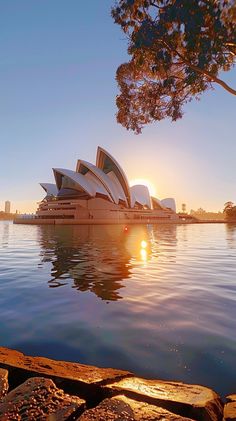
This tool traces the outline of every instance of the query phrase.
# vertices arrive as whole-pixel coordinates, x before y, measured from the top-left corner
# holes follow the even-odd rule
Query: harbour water
[[[9,221],[0,221],[0,306],[1,310],[0,345],[20,350],[28,354],[73,361],[100,366],[126,369],[146,377],[181,381],[209,386],[222,394],[236,392],[236,225],[218,224],[179,225],[121,226],[33,226],[15,225]]]

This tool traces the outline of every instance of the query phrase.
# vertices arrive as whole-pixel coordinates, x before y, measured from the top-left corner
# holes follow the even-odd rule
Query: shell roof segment
[[[119,199],[123,199],[124,195],[121,197],[117,188],[117,186],[111,179],[108,175],[104,173],[101,169],[90,163],[86,161],[82,160],[78,160],[76,170],[76,172],[83,174],[86,177],[88,177],[88,174],[92,173],[103,186],[106,190],[111,200],[112,201],[117,204],[119,203]]]
[[[108,196],[106,189],[100,183],[93,179],[88,179],[83,175],[74,171],[66,169],[57,168],[53,169],[58,190],[59,190],[63,187],[85,192],[91,197],[95,197],[98,192],[103,195]],[[66,182],[63,186],[63,177],[66,177]]]
[[[124,193],[125,198],[127,203],[130,208],[131,204],[131,196],[129,184],[126,176],[123,170],[117,161],[104,149],[100,147],[98,147],[97,151],[96,166],[99,168],[108,175],[111,176],[112,174],[112,180],[117,179],[117,183],[119,183]]]
[[[50,183],[40,183],[41,186],[49,196],[57,196],[58,192],[58,190],[56,184]]]
[[[162,200],[161,199],[161,203],[163,207],[170,209],[174,212],[176,212],[176,203],[174,198],[166,198]]]
[[[147,186],[143,185],[135,185],[130,188],[131,194],[131,207],[134,207],[135,203],[137,203],[143,206],[147,206],[150,210],[152,208],[152,204],[150,194]]]

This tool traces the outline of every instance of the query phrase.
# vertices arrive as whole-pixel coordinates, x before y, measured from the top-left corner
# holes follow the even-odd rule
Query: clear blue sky
[[[115,74],[117,66],[126,60],[126,38],[109,15],[113,0],[68,1],[56,0],[0,0],[0,140],[1,144],[0,165],[0,209],[4,209],[4,200],[10,200],[14,208],[23,212],[35,210],[37,202],[45,196],[38,182],[53,182],[52,167],[75,168],[78,157],[94,162],[97,144],[103,146],[120,162],[130,180],[138,178],[146,179],[155,185],[157,197],[161,198],[175,196],[179,208],[184,201],[189,209],[202,207],[208,210],[221,210],[226,200],[236,201],[236,129],[236,98],[227,93],[220,87],[205,94],[199,102],[194,101],[186,106],[184,118],[176,123],[166,121],[152,125],[144,129],[142,135],[137,136],[117,124],[115,118],[115,97],[117,93]],[[236,69],[229,74],[224,74],[224,78],[236,88]]]

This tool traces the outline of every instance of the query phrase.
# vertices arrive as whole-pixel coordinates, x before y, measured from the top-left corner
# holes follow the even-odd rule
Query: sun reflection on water
[[[147,253],[146,249],[141,248],[140,253],[142,262],[143,261],[147,261]]]
[[[147,242],[144,240],[142,240],[141,243],[141,247],[142,249],[146,249],[147,247]]]
[[[147,241],[143,240],[142,240],[140,245],[141,247],[140,252],[141,260],[143,261],[147,261],[147,256],[148,258],[147,253]]]

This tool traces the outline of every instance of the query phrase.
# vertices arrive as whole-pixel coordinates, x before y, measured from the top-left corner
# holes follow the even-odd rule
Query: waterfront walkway
[[[222,399],[212,390],[202,386],[156,380],[148,380],[140,378],[129,372],[115,369],[94,367],[70,362],[58,361],[40,357],[30,357],[16,351],[0,347],[0,421],[29,420],[68,421],[72,420],[85,421],[99,420],[104,421],[136,421],[147,420],[178,421],[197,420],[201,421],[236,420],[236,394]],[[228,401],[224,406],[223,401]]]

